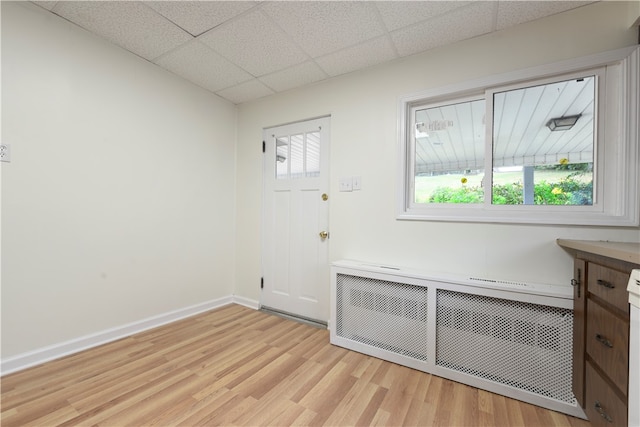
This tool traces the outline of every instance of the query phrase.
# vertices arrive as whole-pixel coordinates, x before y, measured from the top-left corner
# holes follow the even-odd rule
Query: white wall
[[[401,96],[433,88],[486,76],[632,45],[637,42],[637,28],[629,28],[628,3],[602,2],[589,6],[397,61],[391,64],[337,78],[308,87],[242,105],[239,109],[237,183],[237,248],[236,293],[249,298],[259,299],[261,213],[262,171],[262,154],[259,149],[262,128],[293,121],[330,114],[332,122],[331,146],[330,241],[331,261],[346,258],[449,272],[460,272],[509,279],[561,284],[568,283],[572,273],[571,258],[554,243],[557,238],[640,241],[638,228],[575,227],[399,221],[395,219],[396,212],[398,151],[397,128],[398,101]],[[337,192],[339,176],[361,175],[363,191],[344,193]]]
[[[2,2],[2,142],[11,144],[12,162],[2,164],[2,359],[200,303],[232,295],[234,282],[235,172],[236,107],[83,30],[31,4]]]
[[[571,275],[570,257],[554,244],[556,237],[640,241],[639,229],[416,222],[395,221],[398,98],[410,93],[470,79],[630,45],[637,42],[637,29],[629,29],[629,3],[603,2],[500,32],[241,106],[239,109],[84,31],[31,4],[2,2],[2,142],[11,144],[13,161],[2,165],[2,290],[1,295],[2,359],[147,318],[234,294],[254,300],[259,299],[262,168],[261,135],[264,127],[328,114],[332,114],[331,179],[331,259],[352,258],[402,265],[556,283],[566,283]],[[362,175],[363,191],[351,193],[337,192],[339,176]]]

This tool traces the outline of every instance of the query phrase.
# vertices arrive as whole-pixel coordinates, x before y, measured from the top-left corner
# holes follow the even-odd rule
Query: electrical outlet
[[[10,145],[8,144],[0,144],[0,161],[5,162],[10,162],[11,160],[11,152]]]

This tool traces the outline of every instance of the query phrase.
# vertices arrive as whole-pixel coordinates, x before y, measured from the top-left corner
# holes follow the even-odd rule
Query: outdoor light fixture
[[[552,131],[562,131],[571,129],[575,125],[577,121],[581,116],[581,114],[570,116],[565,116],[557,118],[553,118],[548,121],[545,125]]]

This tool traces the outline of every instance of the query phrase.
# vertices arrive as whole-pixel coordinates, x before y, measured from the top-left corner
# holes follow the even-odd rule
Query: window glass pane
[[[485,99],[417,109],[414,111],[415,162],[414,167],[414,203],[483,203],[484,193],[482,184],[484,175],[485,123]]]
[[[575,79],[495,93],[494,98],[492,194],[492,204],[522,205],[593,205],[594,108],[595,104],[595,76]]]
[[[306,142],[306,177],[312,177],[319,176],[320,170],[320,132],[312,132],[306,134],[307,141]]]
[[[304,134],[299,134],[297,135],[290,135],[290,174],[291,178],[298,178],[304,175]]]
[[[276,179],[288,179],[288,159],[289,155],[288,150],[289,146],[288,141],[288,137],[277,137],[276,140]]]

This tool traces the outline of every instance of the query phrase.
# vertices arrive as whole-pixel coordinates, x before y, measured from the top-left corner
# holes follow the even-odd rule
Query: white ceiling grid
[[[237,104],[385,62],[582,6],[593,1],[493,1],[284,1],[280,2],[220,1],[34,1],[39,5],[153,63]]]

